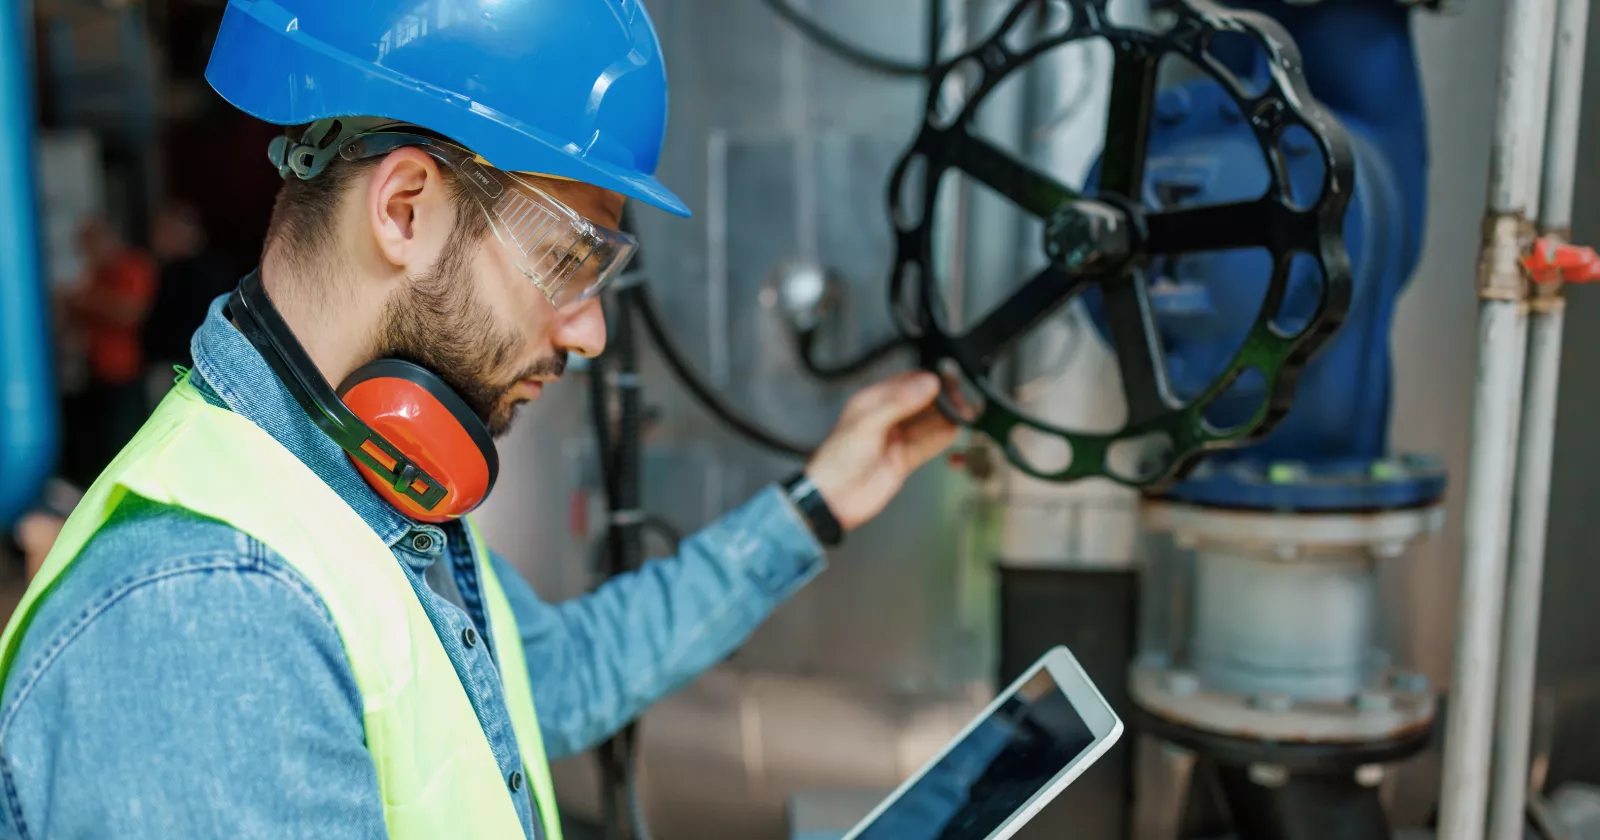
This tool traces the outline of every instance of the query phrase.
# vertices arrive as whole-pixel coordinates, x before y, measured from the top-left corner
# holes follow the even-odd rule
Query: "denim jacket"
[[[0,698],[0,838],[118,837],[127,840],[384,837],[386,832],[375,769],[364,744],[361,698],[330,613],[304,578],[266,546],[225,524],[136,498],[126,501],[85,549],[35,615]],[[731,653],[777,605],[824,569],[824,552],[779,488],[773,486],[683,542],[677,556],[655,560],[583,597],[557,604],[547,602],[498,554],[491,559],[515,614],[546,748],[552,760],[588,749]],[[220,297],[191,342],[195,382],[207,399],[254,421],[334,488],[391,548],[451,658],[506,779],[522,764],[493,660],[469,536],[461,522],[439,527],[411,521],[373,494],[340,450],[312,424],[257,352],[225,318]],[[529,839],[541,835],[527,785],[512,795]]]

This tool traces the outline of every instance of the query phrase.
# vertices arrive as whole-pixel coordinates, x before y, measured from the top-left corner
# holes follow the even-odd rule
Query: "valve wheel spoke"
[[[1117,359],[1128,409],[1128,425],[1136,425],[1147,423],[1181,407],[1171,393],[1166,371],[1165,357],[1154,319],[1144,276],[1141,272],[1129,271],[1119,278],[1103,284],[1102,293],[1106,315],[1117,350]]]
[[[1153,108],[1158,74],[1155,59],[1119,49],[1115,58],[1099,180],[1099,192],[1121,196],[1139,204],[1149,138],[1149,121]]]
[[[1162,255],[1259,247],[1277,250],[1294,250],[1315,251],[1320,235],[1317,216],[1296,212],[1266,197],[1252,201],[1191,207],[1150,213],[1144,218],[1147,228],[1146,251],[1153,255]]]
[[[955,166],[1038,218],[1045,219],[1059,208],[1080,197],[1078,193],[982,138],[973,135],[961,127],[952,131],[950,151]]]
[[[1038,272],[1004,302],[992,310],[958,339],[958,345],[967,357],[976,360],[985,370],[1038,324],[1080,293],[1086,285],[1086,278],[1073,275],[1053,264]]]

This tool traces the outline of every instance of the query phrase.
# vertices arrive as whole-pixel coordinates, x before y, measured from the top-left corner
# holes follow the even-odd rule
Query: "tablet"
[[[1123,732],[1123,724],[1067,649],[1056,646],[1010,686],[943,750],[896,790],[846,836],[844,840],[1004,840],[1017,831],[1115,743]]]

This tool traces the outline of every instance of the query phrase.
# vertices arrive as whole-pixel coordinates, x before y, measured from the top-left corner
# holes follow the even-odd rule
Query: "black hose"
[[[799,445],[767,430],[726,403],[692,366],[665,328],[663,319],[653,295],[645,283],[637,283],[621,291],[626,309],[630,306],[639,313],[647,330],[664,359],[679,379],[701,405],[734,431],[754,443],[777,452],[801,458],[808,458],[815,447]]]
[[[613,348],[617,355],[615,382],[619,395],[618,430],[614,442],[615,451],[616,495],[611,501],[612,513],[610,533],[613,539],[613,563],[609,574],[614,575],[633,570],[642,563],[642,521],[640,491],[640,444],[642,416],[638,378],[638,359],[632,314],[627,306],[617,308]]]
[[[632,314],[626,306],[618,308],[612,346],[616,354],[615,383],[619,396],[618,428],[614,441],[614,460],[616,495],[612,498],[608,536],[610,560],[607,578],[637,569],[642,562],[640,479],[640,444],[642,416],[639,397],[637,348],[634,339]],[[630,837],[641,840],[634,828],[643,823],[643,815],[637,812],[629,792],[636,755],[635,750],[638,722],[634,720],[601,748],[610,760],[603,764],[604,788],[611,796],[620,796],[623,801],[620,809],[628,815],[626,825],[621,819],[607,825],[608,834],[620,839]]]
[[[821,379],[843,379],[855,376],[880,363],[898,351],[912,348],[909,339],[898,336],[887,339],[850,360],[832,364],[819,361],[815,357],[817,337],[814,329],[800,331],[796,336],[797,348],[802,364],[809,373]]]
[[[900,77],[926,77],[929,73],[929,67],[878,55],[850,43],[832,33],[791,6],[784,0],[765,0],[768,7],[777,15],[819,46],[841,58],[863,69],[884,75]]]
[[[676,554],[684,538],[683,531],[664,517],[653,514],[646,514],[643,523],[643,528],[647,531],[653,531],[667,540],[672,554]]]
[[[614,483],[615,469],[612,459],[613,448],[611,441],[613,431],[609,408],[610,394],[606,381],[607,370],[606,359],[602,356],[590,360],[588,365],[589,387],[589,407],[591,423],[594,431],[602,488],[608,508],[618,492]]]
[[[632,313],[627,305],[616,308],[609,352],[591,362],[591,418],[594,426],[601,474],[609,515],[602,542],[601,581],[638,568],[643,561],[640,465],[640,442],[643,416],[638,375],[638,351]],[[635,720],[601,744],[597,751],[601,777],[602,814],[607,840],[646,840],[649,832],[632,791],[638,724]],[[612,430],[609,372],[617,393],[617,419]]]
[[[653,533],[666,541],[669,554],[676,554],[679,550],[684,537],[683,531],[664,517],[646,513],[641,527],[645,533]],[[590,570],[599,578],[604,578],[610,555],[610,545],[607,533],[603,532],[590,546],[588,561]]]
[[[633,760],[626,763],[623,768],[624,776],[623,793],[630,819],[630,827],[633,833],[634,840],[652,840],[652,836],[644,815],[645,814],[637,783],[637,761]],[[630,727],[628,731],[628,743],[627,748],[630,756],[636,755],[638,746],[636,742],[636,728]]]
[[[595,436],[601,483],[609,516],[599,544],[602,556],[596,566],[597,582],[603,582],[618,573],[626,562],[619,547],[616,511],[623,508],[626,491],[622,488],[618,438],[626,436],[628,430],[620,424],[614,430],[611,406],[611,388],[607,380],[613,351],[591,361],[589,368],[590,384],[590,413]],[[617,736],[613,736],[598,747],[596,752],[600,771],[601,814],[605,840],[621,840],[625,837],[622,790],[625,770]]]

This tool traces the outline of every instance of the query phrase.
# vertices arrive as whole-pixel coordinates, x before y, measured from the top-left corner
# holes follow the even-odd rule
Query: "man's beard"
[[[513,358],[519,343],[514,336],[499,328],[491,310],[476,296],[470,267],[471,237],[458,228],[451,236],[435,267],[416,279],[405,294],[388,305],[379,334],[383,356],[408,360],[430,370],[446,382],[485,424],[496,439],[509,429],[517,407],[506,398],[509,391],[524,379],[561,375],[566,365],[567,355],[562,351],[512,375],[495,377]]]

